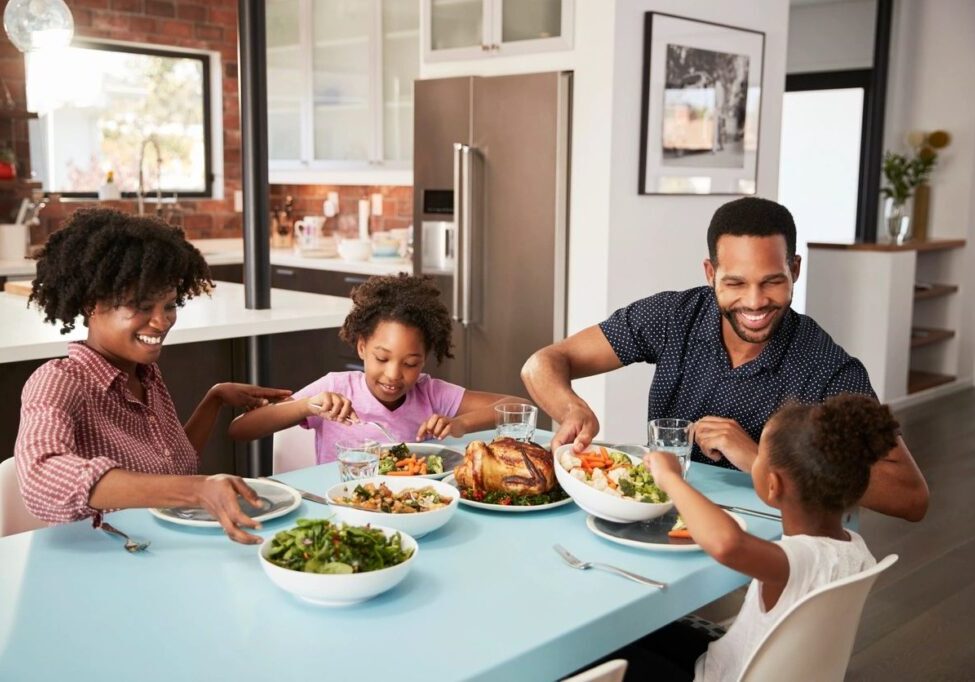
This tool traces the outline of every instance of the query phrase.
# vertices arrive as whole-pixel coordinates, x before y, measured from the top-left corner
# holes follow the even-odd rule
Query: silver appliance
[[[414,253],[414,270],[434,275],[454,319],[454,358],[439,368],[427,364],[431,373],[473,389],[526,396],[519,369],[532,352],[565,336],[571,74],[559,72],[495,77],[464,77],[415,81],[414,98],[414,225],[422,225]]]

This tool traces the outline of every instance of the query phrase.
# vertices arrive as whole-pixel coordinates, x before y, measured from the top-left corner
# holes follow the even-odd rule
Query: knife
[[[717,506],[727,511],[744,514],[777,521],[782,521],[781,516],[766,512],[733,506],[718,504]]]
[[[260,477],[266,480],[271,481],[288,487],[298,492],[303,499],[323,505],[328,505],[329,503],[326,498],[310,492],[297,488],[294,486],[270,477]]]

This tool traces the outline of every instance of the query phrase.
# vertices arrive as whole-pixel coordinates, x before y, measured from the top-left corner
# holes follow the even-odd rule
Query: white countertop
[[[340,327],[352,306],[349,298],[271,289],[271,308],[266,310],[249,310],[244,307],[244,286],[236,283],[218,282],[210,297],[203,296],[189,300],[178,314],[178,321],[166,338],[166,345],[298,331]],[[27,297],[0,292],[0,363],[66,356],[68,342],[86,338],[87,330],[80,322],[71,334],[60,335],[60,325],[44,324],[41,313],[34,307],[27,309]]]
[[[337,258],[313,258],[297,255],[292,250],[272,249],[270,255],[270,264],[277,266],[285,266],[369,275],[396,274],[400,272],[412,273],[413,267],[409,260],[401,259],[376,258],[368,261],[347,261]],[[190,240],[204,255],[209,265],[243,264],[243,240],[238,238],[233,239],[212,239]],[[32,277],[35,272],[35,261],[26,259],[17,260],[0,260],[0,277]]]

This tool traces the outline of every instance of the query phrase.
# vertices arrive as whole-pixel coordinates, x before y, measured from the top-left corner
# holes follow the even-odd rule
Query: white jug
[[[29,229],[27,225],[17,223],[15,224],[0,224],[0,260],[17,260],[26,258],[29,244]]]

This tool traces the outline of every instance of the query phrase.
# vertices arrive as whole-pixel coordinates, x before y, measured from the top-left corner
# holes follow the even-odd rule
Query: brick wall
[[[184,226],[189,238],[234,237],[241,235],[241,215],[233,212],[233,192],[241,188],[241,160],[237,65],[237,0],[69,0],[77,36],[219,51],[221,55],[223,94],[223,133],[224,159],[212,159],[216,170],[223,164],[225,200],[180,200],[185,211]],[[0,74],[17,107],[26,107],[24,61],[23,56],[0,30]],[[29,153],[26,121],[3,121],[0,116],[0,142],[13,143],[18,160],[18,174],[23,178],[29,178]],[[42,224],[32,232],[32,243],[42,243],[65,216],[82,206],[92,206],[95,202],[53,201],[42,211]],[[4,187],[0,192],[7,201],[0,201],[0,212],[7,213],[23,189]],[[122,210],[135,211],[135,200],[112,203]],[[0,215],[0,220],[7,221],[8,215]]]
[[[323,203],[327,198],[330,191],[338,192],[340,205],[336,221],[330,220],[327,229],[331,231],[337,231],[352,236],[357,233],[358,219],[358,201],[363,198],[370,199],[373,193],[381,193],[383,197],[383,215],[372,218],[371,225],[372,231],[379,231],[407,227],[413,223],[413,197],[412,186],[340,186],[318,185],[270,185],[270,208],[274,210],[283,208],[289,195],[293,198],[293,218],[298,219],[306,215],[323,215]]]

